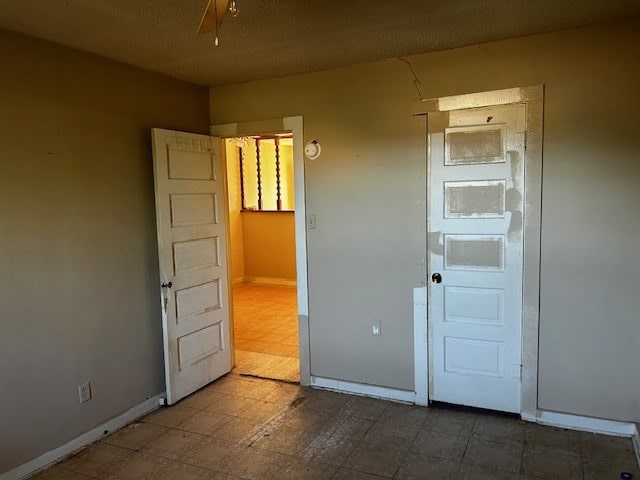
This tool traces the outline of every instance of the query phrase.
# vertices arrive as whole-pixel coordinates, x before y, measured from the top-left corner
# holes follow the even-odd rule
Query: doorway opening
[[[233,318],[233,341],[235,348],[235,369],[237,373],[298,383],[300,379],[300,367],[296,272],[295,206],[293,140],[292,133],[284,133],[239,137],[225,139],[227,188],[228,192],[230,272],[232,286],[230,298]]]

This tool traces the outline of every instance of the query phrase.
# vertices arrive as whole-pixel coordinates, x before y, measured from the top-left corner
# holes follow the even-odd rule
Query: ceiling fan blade
[[[209,0],[208,4],[199,26],[198,33],[199,34],[207,33],[216,30],[216,25],[219,28],[228,9],[229,0]]]

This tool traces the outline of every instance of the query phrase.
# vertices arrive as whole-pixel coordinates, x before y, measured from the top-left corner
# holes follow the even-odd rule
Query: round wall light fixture
[[[321,148],[319,143],[317,139],[313,139],[306,144],[304,149],[306,157],[311,160],[315,160],[319,157],[321,152]]]

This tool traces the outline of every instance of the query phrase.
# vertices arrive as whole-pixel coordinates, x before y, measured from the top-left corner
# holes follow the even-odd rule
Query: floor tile
[[[318,430],[321,435],[330,436],[338,435],[357,440],[362,439],[372,427],[375,423],[374,420],[353,416],[344,415],[344,409],[337,416],[330,418],[328,422],[324,423]]]
[[[167,427],[147,423],[135,422],[128,426],[114,433],[103,440],[106,443],[117,446],[136,450],[140,449],[151,441],[169,430]]]
[[[455,435],[423,429],[418,434],[410,448],[411,451],[424,455],[457,461],[461,461],[466,449],[468,441],[468,437]]]
[[[582,432],[580,436],[582,447],[582,453],[585,458],[628,458],[634,455],[633,443],[628,438],[622,437],[607,436],[603,435]]]
[[[202,408],[208,411],[227,415],[240,416],[252,407],[257,401],[256,399],[247,397],[226,394],[222,394],[214,398],[205,406]]]
[[[464,463],[501,471],[519,473],[521,465],[523,446],[502,444],[492,442],[474,437],[470,437],[463,459]]]
[[[280,403],[270,402],[266,400],[259,400],[248,409],[242,412],[239,416],[242,418],[251,419],[261,421],[268,421],[281,414],[284,410],[288,408],[288,403]]]
[[[286,465],[286,466],[278,471],[278,480],[328,480],[334,477],[338,467],[331,465],[315,461],[311,461],[300,458],[292,458]]]
[[[318,431],[333,418],[332,412],[321,410],[315,410],[308,408],[306,402],[302,402],[299,407],[291,409],[283,419],[283,423],[287,425],[287,427],[294,429],[301,429],[313,431]]]
[[[180,459],[184,463],[204,468],[215,470],[217,465],[223,461],[233,453],[241,449],[237,443],[217,437],[209,437],[195,446],[183,454]]]
[[[306,459],[320,462],[337,466],[341,466],[356,448],[358,444],[358,440],[354,439],[342,434],[337,433],[332,435],[319,435],[309,444],[303,453],[303,457]]]
[[[431,412],[429,409],[419,406],[391,402],[387,402],[387,407],[382,413],[378,420],[384,422],[396,425],[400,428],[412,428],[417,430],[425,423]]]
[[[233,476],[225,473],[217,472],[211,472],[209,478],[208,476],[207,480],[241,480],[241,477]]]
[[[206,469],[197,467],[192,465],[188,465],[180,462],[173,462],[165,467],[158,477],[158,480],[210,480],[212,472]]]
[[[388,478],[392,478],[401,466],[407,453],[406,451],[393,448],[374,448],[359,444],[346,460],[343,466],[349,469],[380,476]]]
[[[382,414],[387,408],[389,402],[371,398],[355,396],[347,400],[341,408],[340,413],[342,415],[357,417],[373,421],[378,420]]]
[[[170,460],[143,453],[135,452],[130,456],[110,469],[106,478],[108,480],[153,480],[159,478],[172,462]]]
[[[293,457],[278,453],[254,448],[247,448],[236,452],[228,457],[216,467],[218,471],[239,477],[254,480],[272,479],[277,479],[280,473],[292,459]]]
[[[417,436],[419,429],[418,425],[412,427],[408,425],[396,424],[388,422],[384,422],[378,421],[372,426],[362,438],[361,443],[373,448],[384,448],[389,447],[407,451],[410,447]]]
[[[212,434],[216,436],[234,442],[243,444],[248,443],[252,443],[255,439],[260,437],[263,429],[263,422],[236,417],[231,421],[220,426],[220,428]]]
[[[53,466],[34,476],[29,479],[32,480],[87,480],[93,477],[70,471],[64,469],[59,466]]]
[[[564,480],[583,480],[583,467],[580,457],[568,455],[547,451],[538,451],[525,448],[523,457],[521,470],[524,476],[534,479],[547,480],[553,479]]]
[[[312,430],[290,428],[286,423],[274,429],[270,429],[263,434],[263,436],[254,442],[253,446],[259,448],[291,455],[300,455],[304,452],[318,435],[316,431]]]
[[[142,447],[143,452],[162,457],[174,460],[178,460],[197,445],[205,440],[206,436],[200,434],[178,430],[169,430]]]
[[[347,468],[341,467],[336,473],[333,478],[333,480],[380,480],[381,478],[379,475],[375,475]]]
[[[462,463],[457,475],[456,480],[512,480],[519,477],[513,473],[506,472],[502,472],[479,466],[466,464]],[[520,480],[525,480],[522,476]]]
[[[295,287],[252,284],[245,283],[233,286],[234,318],[234,339],[236,350],[236,368],[238,372],[268,378],[273,378],[291,381],[299,381],[299,359],[297,300],[297,291]]]
[[[232,421],[236,418],[235,417],[214,412],[203,411],[199,411],[197,413],[175,426],[175,428],[181,430],[204,435],[213,435],[220,430],[223,425]]]
[[[150,414],[142,418],[141,422],[153,424],[172,428],[192,416],[199,412],[198,410],[190,408],[182,404],[179,403],[171,407],[162,407]]]
[[[330,478],[364,480],[385,478],[408,479],[435,479],[502,480],[517,478],[521,480],[571,479],[606,480],[619,478],[620,471],[627,471],[640,479],[640,474],[631,439],[583,433],[525,423],[513,418],[462,409],[426,408],[312,389],[278,381],[260,380],[231,373],[174,406],[163,408],[116,432],[59,464],[33,477],[39,480],[84,480],[91,478],[104,480],[149,479],[159,480],[318,479]]]
[[[211,404],[215,403],[218,399],[224,395],[222,392],[218,392],[207,387],[206,387],[181,400],[176,406],[199,410],[208,410]]]
[[[433,409],[424,422],[424,427],[434,431],[451,434],[468,436],[472,433],[475,423],[478,418],[478,414],[474,413],[437,409]]]
[[[472,432],[473,435],[492,442],[522,445],[524,442],[526,423],[519,419],[514,418],[510,416],[504,416],[491,414],[487,414],[476,419]]]
[[[453,479],[457,479],[457,473],[460,466],[459,462],[440,458],[425,456],[415,452],[412,452],[408,454],[394,478],[401,480],[429,480],[436,479],[440,480]]]
[[[311,390],[306,391],[305,396],[304,408],[326,412],[334,413],[342,408],[346,404],[349,399],[346,395],[335,392],[320,390]]]
[[[83,474],[92,477],[100,477],[104,475],[115,465],[122,461],[127,457],[133,454],[132,450],[125,448],[119,447],[102,442],[97,442],[76,454],[64,462],[64,469]]]
[[[585,480],[596,480],[619,479],[621,472],[631,473],[634,480],[640,478],[640,469],[636,459],[630,456],[608,458],[602,457],[595,459],[588,458],[584,460],[583,466],[584,476]]]
[[[527,423],[525,433],[525,448],[527,448],[542,452],[556,453],[561,454],[582,457],[580,436],[580,432],[558,428]]]

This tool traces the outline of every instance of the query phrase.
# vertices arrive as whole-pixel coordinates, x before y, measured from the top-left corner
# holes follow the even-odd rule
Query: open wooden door
[[[232,366],[229,321],[227,246],[226,191],[219,138],[160,129],[152,129],[159,260],[160,272],[167,404],[172,404],[230,371]]]

